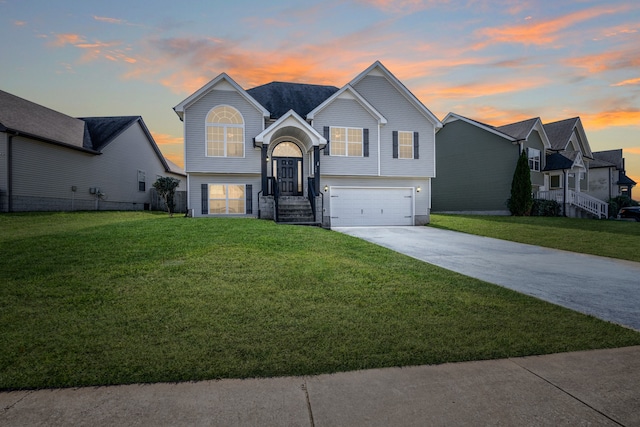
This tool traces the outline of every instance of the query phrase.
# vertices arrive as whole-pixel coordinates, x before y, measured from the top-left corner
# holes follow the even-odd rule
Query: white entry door
[[[380,188],[364,187],[330,187],[330,214],[332,227],[349,226],[414,225],[414,189],[409,187],[384,187]]]

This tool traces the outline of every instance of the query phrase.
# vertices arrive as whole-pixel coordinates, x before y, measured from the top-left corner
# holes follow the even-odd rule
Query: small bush
[[[550,217],[556,217],[560,216],[561,210],[561,205],[554,200],[534,199],[532,208],[531,212],[531,216]]]

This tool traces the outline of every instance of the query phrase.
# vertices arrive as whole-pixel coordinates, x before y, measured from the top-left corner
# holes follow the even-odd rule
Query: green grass
[[[452,215],[433,214],[431,218],[430,226],[484,236],[576,252],[640,262],[640,226],[637,222],[606,220],[592,220],[557,217],[531,217]]]
[[[435,267],[352,237],[317,228],[276,225],[272,222],[250,219],[194,219],[139,212],[123,213],[0,214],[0,390],[16,389],[315,374],[370,368],[475,360],[640,344],[640,333]]]

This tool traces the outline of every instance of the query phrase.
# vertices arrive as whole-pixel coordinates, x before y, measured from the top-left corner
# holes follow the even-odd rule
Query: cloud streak
[[[539,46],[552,45],[558,42],[562,36],[562,31],[582,22],[603,16],[622,12],[629,8],[625,6],[618,7],[598,7],[577,11],[554,18],[542,21],[527,20],[524,24],[481,29],[476,32],[476,36],[483,40],[474,45],[474,49],[482,49],[490,45],[497,44],[520,44],[528,46],[533,45]]]

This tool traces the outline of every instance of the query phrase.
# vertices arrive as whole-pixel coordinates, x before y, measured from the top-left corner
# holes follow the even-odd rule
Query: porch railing
[[[590,213],[598,218],[608,218],[608,204],[598,199],[581,192],[576,192],[572,190],[567,190],[567,199],[564,201],[564,190],[560,189],[561,190],[540,191],[536,193],[536,199],[553,200],[557,202],[561,205],[566,204],[577,207],[585,211]]]

